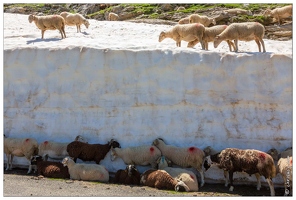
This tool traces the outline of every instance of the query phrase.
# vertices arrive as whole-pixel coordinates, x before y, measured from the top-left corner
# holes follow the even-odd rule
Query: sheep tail
[[[180,187],[184,187],[184,188],[186,191],[187,192],[190,190],[188,186],[182,181],[178,180],[178,182],[175,186],[175,191],[179,191],[180,189]]]

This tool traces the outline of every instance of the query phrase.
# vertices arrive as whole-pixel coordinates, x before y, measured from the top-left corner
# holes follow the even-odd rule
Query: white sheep
[[[238,52],[238,40],[245,41],[249,41],[254,40],[257,44],[260,53],[261,51],[261,44],[263,48],[263,52],[266,52],[264,43],[263,38],[265,33],[265,29],[263,25],[257,22],[244,22],[242,23],[233,23],[228,26],[224,31],[215,37],[214,42],[214,47],[217,48],[220,43],[225,40],[234,40],[235,46],[235,52]]]
[[[28,172],[26,173],[31,173],[32,170],[31,159],[33,156],[38,154],[38,145],[37,141],[33,138],[8,138],[4,136],[4,152],[6,155],[7,159],[7,163],[6,170],[11,170],[12,168],[13,157],[15,156],[20,157],[24,157],[29,161],[29,165]]]
[[[177,11],[184,10],[185,10],[185,7],[181,6],[177,8]]]
[[[152,168],[156,168],[157,166],[157,160],[161,155],[161,153],[159,149],[154,146],[146,145],[142,146],[133,147],[121,148],[111,148],[111,161],[113,161],[118,157],[119,157],[123,160],[125,164],[130,165],[141,165],[145,166],[150,164]]]
[[[178,24],[189,24],[189,17],[186,17],[181,19],[178,21]]]
[[[167,31],[162,31],[159,36],[159,42],[163,41],[166,38],[170,38],[176,41],[176,45],[177,47],[181,47],[181,42],[182,40],[188,42],[189,42],[193,41],[197,39],[200,41],[202,41],[202,38],[204,33],[205,28],[204,25],[203,25],[199,23],[194,23],[196,24],[178,24],[174,26],[174,27]],[[203,42],[202,42],[201,43],[203,49],[204,49]]]
[[[57,160],[61,160],[67,156],[69,155],[67,151],[67,145],[70,143],[64,143],[49,141],[45,141],[39,144],[39,151],[38,155],[42,156],[45,161],[47,161],[47,157],[51,159]],[[78,135],[75,139],[74,141],[78,141],[82,142],[87,143],[85,139],[80,135]]]
[[[276,170],[277,168],[277,172],[279,172],[283,178],[284,181],[285,193],[284,195],[292,195],[292,188],[293,176],[293,172],[292,155],[290,158],[289,156],[285,158],[280,158],[277,163]],[[289,187],[291,191],[288,190]]]
[[[66,38],[65,29],[65,22],[64,18],[59,15],[52,15],[42,16],[38,16],[31,14],[30,14],[28,18],[30,24],[31,23],[34,21],[35,25],[41,30],[42,38],[43,40],[44,36],[44,32],[47,30],[56,30],[56,29],[60,31],[62,38]]]
[[[111,21],[118,21],[119,19],[119,18],[118,14],[111,12],[108,14],[108,20]]]
[[[80,32],[81,32],[81,25],[84,24],[86,28],[88,28],[90,24],[89,21],[80,14],[78,13],[74,13],[74,14],[67,12],[63,12],[60,14],[65,20],[66,25],[71,26],[76,26],[77,28],[77,33]]]
[[[189,167],[193,167],[194,168],[200,173],[201,177],[201,188],[204,184],[204,170],[203,165],[205,157],[205,156],[204,152],[200,149],[196,147],[185,147],[183,148],[165,144],[163,140],[159,138],[153,141],[153,145],[160,149],[161,153],[175,164],[185,168]]]
[[[215,25],[217,26],[209,27],[205,27],[205,29],[203,37],[203,41],[205,46],[205,50],[208,50],[208,44],[209,42],[213,42],[216,36],[223,32],[228,26],[226,25]],[[229,47],[229,50],[232,51],[232,46],[234,51],[235,47],[233,42],[229,40],[225,40],[227,43]],[[194,41],[189,42],[187,47],[193,47],[199,42],[198,40],[194,40]]]
[[[76,180],[93,181],[105,182],[105,183],[109,181],[109,173],[105,167],[101,165],[96,164],[92,164],[76,163],[69,157],[65,157],[62,162],[63,165],[68,167],[69,172],[70,176],[70,179]]]
[[[278,25],[282,24],[281,23],[281,20],[292,16],[292,5],[287,5],[289,6],[285,6],[280,8],[276,8],[272,10],[268,9],[264,11],[263,16],[270,16],[274,18],[278,21]]]
[[[215,18],[211,18],[211,17],[204,16],[197,14],[191,14],[189,17],[189,23],[200,23],[204,25],[206,27],[207,27],[211,24],[216,25],[216,21]]]
[[[252,13],[250,10],[248,10],[237,8],[232,8],[234,9],[230,9],[222,11],[223,12],[226,14],[236,15],[240,14],[241,15],[250,15],[251,17]]]
[[[195,174],[191,171],[184,169],[180,168],[176,168],[170,167],[169,166],[168,162],[171,162],[163,156],[161,156],[157,161],[158,165],[158,169],[164,170],[171,175],[174,179],[183,181],[188,187],[189,189],[189,191],[196,192],[198,191],[198,182]]]

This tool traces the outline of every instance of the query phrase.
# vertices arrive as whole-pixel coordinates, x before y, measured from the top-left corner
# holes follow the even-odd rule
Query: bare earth
[[[230,192],[223,184],[206,184],[197,192],[180,192],[161,190],[144,186],[139,186],[121,185],[110,183],[107,184],[94,182],[65,180],[63,179],[39,178],[35,174],[26,175],[26,169],[15,169],[11,171],[4,171],[3,180],[3,197],[27,197],[31,196],[40,197],[91,197],[95,196],[102,197],[173,197],[190,197],[199,196],[203,197],[234,196],[269,196],[270,194],[269,188],[262,186],[260,191],[256,191],[256,186],[235,186],[234,192]],[[284,192],[284,189],[280,188],[275,190],[277,196],[283,196]],[[112,177],[109,181],[112,182]]]

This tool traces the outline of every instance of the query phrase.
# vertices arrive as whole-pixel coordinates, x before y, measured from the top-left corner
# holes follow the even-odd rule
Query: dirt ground
[[[197,192],[180,192],[161,190],[144,186],[139,186],[121,185],[110,183],[102,183],[82,181],[76,181],[62,179],[40,178],[33,174],[26,174],[27,170],[25,169],[16,168],[11,171],[4,171],[3,178],[3,197],[26,197],[30,196],[43,197],[93,197],[93,196],[102,197],[192,197],[196,196],[201,197],[217,197],[224,196],[222,197],[239,196],[270,196],[269,188],[262,186],[260,191],[256,191],[256,185],[250,186],[241,185],[235,187],[233,192],[228,191],[228,188],[224,187],[224,184],[211,184],[207,183]],[[284,188],[276,188],[275,190],[276,196],[283,196],[284,192]],[[110,180],[112,183],[112,174]]]

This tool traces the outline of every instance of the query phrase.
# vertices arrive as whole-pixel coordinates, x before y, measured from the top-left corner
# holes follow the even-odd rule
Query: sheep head
[[[32,156],[31,161],[31,165],[37,165],[38,160],[39,161],[43,161],[43,160],[42,156],[36,155],[34,156]]]
[[[70,160],[71,161],[72,160],[74,162],[72,158],[70,157],[66,157],[62,160],[62,164],[65,166],[67,166]]]
[[[138,171],[134,165],[127,165],[126,169],[128,173],[129,178],[130,177],[136,172],[138,172]]]
[[[83,22],[86,28],[88,28],[90,24],[88,21],[89,20],[84,19],[86,20],[83,20]]]
[[[267,155],[268,154],[272,157],[274,161],[277,161],[278,159],[279,153],[275,148],[271,148],[271,149],[267,151]]]
[[[117,155],[115,148],[111,147],[111,150],[110,155],[111,161],[114,161],[116,159]]]
[[[32,23],[33,20],[34,22],[35,16],[31,14],[30,14],[28,18],[30,24],[31,23]]]
[[[116,141],[113,139],[111,139],[109,143],[108,141],[109,148],[113,148],[111,147],[116,148],[121,148],[120,144]]]
[[[159,42],[162,42],[166,37],[166,32],[162,31],[159,36]]]

